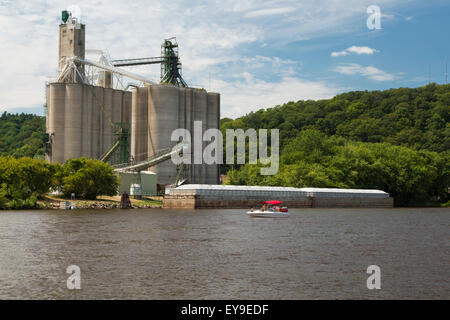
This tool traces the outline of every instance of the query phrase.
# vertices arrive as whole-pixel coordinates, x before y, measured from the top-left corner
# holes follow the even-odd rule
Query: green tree
[[[37,199],[49,191],[54,185],[54,166],[42,160],[33,159],[27,157],[16,159],[12,157],[0,157],[0,207],[4,208],[8,206],[12,208],[32,208],[37,206]]]
[[[119,184],[119,177],[114,173],[113,169],[110,165],[99,160],[84,158],[78,159],[69,159],[63,166],[62,170],[63,174],[62,181],[62,190],[65,196],[68,197],[73,193],[78,197],[93,200],[99,195],[116,195]]]

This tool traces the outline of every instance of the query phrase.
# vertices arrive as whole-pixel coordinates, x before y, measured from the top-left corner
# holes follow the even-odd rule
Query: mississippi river
[[[292,209],[287,219],[248,218],[244,210],[166,210],[158,209],[112,210],[78,210],[0,211],[0,299],[244,299],[450,299],[450,210],[438,208],[396,208],[392,209]],[[68,290],[66,269],[70,264],[80,267],[81,290]],[[381,289],[368,290],[366,282],[369,276],[366,272],[369,265],[379,265],[381,273]]]

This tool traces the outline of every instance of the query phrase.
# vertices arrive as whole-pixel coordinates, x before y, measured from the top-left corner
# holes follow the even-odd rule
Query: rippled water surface
[[[67,299],[275,299],[304,299],[393,298],[397,299],[424,298],[450,298],[450,209],[292,209],[290,219],[248,218],[244,210],[173,210],[151,209],[130,210],[22,211],[0,211],[0,298]],[[81,290],[68,290],[66,268],[73,263],[81,268]],[[381,290],[368,290],[366,285],[368,265],[378,265],[381,269]]]

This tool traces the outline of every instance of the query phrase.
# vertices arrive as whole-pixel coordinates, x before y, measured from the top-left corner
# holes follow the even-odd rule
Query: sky
[[[110,0],[44,1],[0,0],[0,111],[44,114],[45,83],[56,76],[58,53],[58,26],[61,21],[61,11],[67,9],[76,12],[86,26],[86,49],[104,50],[113,59],[149,57],[159,56],[162,40],[174,36],[178,40],[184,78],[189,85],[221,93],[221,116],[235,118],[259,109],[272,107],[291,101],[329,98],[340,93],[355,90],[379,90],[402,87],[418,87],[431,82],[446,83],[445,69],[450,50],[448,35],[450,28],[450,0],[424,0],[301,0],[263,1],[259,0],[177,1]],[[127,68],[131,71],[158,81],[160,70],[157,64]],[[379,20],[374,19],[370,6],[377,6],[380,11]]]

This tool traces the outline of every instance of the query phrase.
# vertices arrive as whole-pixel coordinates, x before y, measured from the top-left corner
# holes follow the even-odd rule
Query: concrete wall
[[[46,155],[47,161],[52,162],[63,162],[70,158],[78,158],[83,156],[91,158],[99,158],[111,145],[114,138],[112,128],[114,121],[120,122],[121,114],[125,114],[125,118],[129,118],[130,111],[131,92],[116,90],[75,83],[51,83],[48,88],[47,115],[47,131],[50,135],[52,143],[51,153]]]
[[[362,197],[354,198],[326,198],[303,197],[296,199],[284,200],[282,203],[290,208],[393,208],[393,198],[366,198]],[[252,207],[257,208],[261,207],[260,202],[268,200],[267,198],[253,199],[226,199],[218,197],[216,198],[209,198],[193,195],[166,195],[163,200],[163,208],[182,208],[186,209],[209,208],[246,208],[248,209]]]

